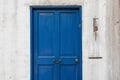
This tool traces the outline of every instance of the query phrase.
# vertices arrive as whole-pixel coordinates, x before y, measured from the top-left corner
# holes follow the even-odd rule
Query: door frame
[[[34,46],[33,48],[34,40],[33,42],[34,34],[34,30],[33,32],[34,27],[33,22],[33,11],[37,9],[42,10],[40,9],[45,9],[43,10],[48,9],[70,9],[70,10],[74,9],[72,10],[77,9],[79,10],[79,14],[80,20],[79,18],[80,24],[79,26],[81,29],[80,28],[81,32],[81,38],[82,36],[82,6],[75,5],[77,6],[30,6],[30,80],[34,80],[34,76],[33,71],[34,73],[33,69],[34,71],[34,64],[33,66],[34,62],[34,58],[33,55],[34,57],[33,52],[33,50]],[[81,39],[81,46],[80,44],[81,48],[81,53],[80,57],[82,58],[82,37]],[[81,66],[80,68],[82,71],[82,66]],[[81,60],[81,65],[82,65],[82,62]],[[80,75],[82,75],[81,73]]]

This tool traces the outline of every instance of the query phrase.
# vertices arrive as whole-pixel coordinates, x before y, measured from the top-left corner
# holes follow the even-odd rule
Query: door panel
[[[61,71],[60,71],[61,73],[60,76],[61,74],[60,79],[61,80],[77,80],[76,77],[76,65],[62,65],[61,67]]]
[[[38,48],[39,52],[38,50],[39,56],[53,56],[54,55],[53,52],[53,42],[54,44],[53,39],[53,34],[55,33],[53,33],[55,25],[54,26],[55,22],[55,13],[49,12],[50,13],[46,12],[39,12],[38,15],[39,13],[38,18],[39,16],[38,22],[39,20],[38,24],[39,28],[38,26],[38,44],[39,42]]]
[[[34,32],[34,80],[48,80],[49,77],[49,80],[54,80],[58,79],[53,77],[57,75],[57,73],[56,69],[58,69],[58,67],[54,65],[53,61],[52,63],[52,58],[53,60],[56,56],[56,52],[57,53],[59,52],[58,45],[59,47],[58,38],[58,28],[55,24],[57,23],[56,17],[56,13],[53,11],[48,12],[44,11],[34,11],[34,27],[35,25]]]
[[[53,73],[54,75],[53,70],[53,65],[39,65],[39,70],[38,75],[39,73],[38,77],[38,80],[48,80],[49,77],[49,80],[53,80]]]
[[[60,57],[62,60],[63,61],[60,66],[62,67],[60,69],[61,73],[60,79],[63,80],[78,80],[78,76],[79,72],[77,71],[79,67],[78,68],[79,64],[80,63],[76,63],[75,60],[78,59],[79,59],[80,55],[80,48],[79,44],[80,45],[79,41],[80,39],[79,40],[80,34],[80,29],[77,27],[79,27],[78,24],[79,26],[78,17],[78,11],[73,10],[75,11],[74,12],[70,11],[69,12],[67,11],[66,13],[66,11],[58,13],[60,14]]]
[[[78,21],[77,17],[78,19],[77,15],[78,17],[77,11],[75,12],[65,12],[64,10],[64,13],[60,13],[60,57],[63,58],[72,58],[70,59],[75,58],[79,57],[77,58],[79,58],[80,48],[79,44],[80,40],[79,42],[80,38],[79,40],[80,34],[80,29],[78,27],[79,24]]]
[[[82,65],[80,65],[82,62],[82,58],[80,57],[82,53],[81,52],[81,30],[79,27],[80,22],[79,19],[80,18],[78,9],[56,9],[46,9],[44,10],[34,10],[33,20],[33,24],[34,28],[33,29],[34,33],[33,37],[34,49],[33,47],[34,54],[33,52],[34,60],[34,69],[33,71],[34,75],[34,79],[32,80],[82,80],[82,78],[80,74],[83,71],[80,69]],[[77,58],[77,62],[76,60]]]
[[[73,36],[74,32],[74,28],[76,25],[75,21],[76,23],[76,14],[77,13],[67,12],[62,13],[64,12],[60,13],[60,47],[61,45],[60,50],[61,48],[60,52],[61,56],[74,56],[75,55],[74,50],[74,34]]]

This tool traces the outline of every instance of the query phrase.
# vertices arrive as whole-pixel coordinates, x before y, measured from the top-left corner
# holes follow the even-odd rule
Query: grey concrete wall
[[[120,31],[119,26],[119,22],[117,22],[120,18],[120,17],[117,13],[118,9],[118,6],[116,6],[117,8],[116,10],[115,5],[119,5],[118,4],[117,0],[66,0],[0,0],[0,64],[0,80],[30,80],[30,10],[29,6],[34,5],[81,5],[83,8],[83,14],[82,18],[83,22],[83,31],[82,29],[83,37],[83,48],[82,46],[83,52],[83,80],[120,80],[119,73],[119,50],[120,36],[119,38]],[[95,36],[93,30],[93,19],[94,17],[98,17],[98,27],[99,31],[97,33],[97,38],[95,41]],[[104,58],[102,59],[96,60],[88,59],[88,57],[93,57],[91,56],[97,57],[95,56],[100,56]]]

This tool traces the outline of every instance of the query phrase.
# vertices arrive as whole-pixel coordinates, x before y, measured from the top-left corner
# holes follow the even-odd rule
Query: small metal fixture
[[[95,41],[97,38],[97,30],[98,32],[97,20],[99,18],[93,18],[93,31],[95,35]]]
[[[93,18],[93,30],[94,32],[98,31],[97,20],[99,18]]]
[[[78,63],[79,61],[78,57],[77,59],[76,57],[75,62]]]
[[[60,64],[62,61],[62,59],[59,59],[57,62],[56,59],[52,59],[52,61],[56,64]]]
[[[102,59],[102,57],[87,57],[90,59]]]

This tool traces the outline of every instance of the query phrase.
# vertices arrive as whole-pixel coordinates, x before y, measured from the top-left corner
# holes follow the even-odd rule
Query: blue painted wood
[[[82,80],[82,27],[79,26],[79,24],[82,24],[81,11],[81,7],[75,6],[64,6],[62,7],[58,6],[54,7],[40,6],[33,6],[35,7],[31,7],[31,30],[31,80]],[[75,61],[76,58],[80,60],[79,61],[77,64]],[[53,63],[53,59],[57,61]],[[61,62],[58,60],[62,60]],[[59,61],[59,65],[58,63]]]
[[[33,80],[34,74],[33,73],[34,69],[33,71],[34,68],[34,64],[33,66],[34,60],[33,55],[34,57],[33,52],[33,42],[34,44],[33,39],[33,16],[34,18],[33,13],[33,9],[34,8],[30,7],[30,80]]]

